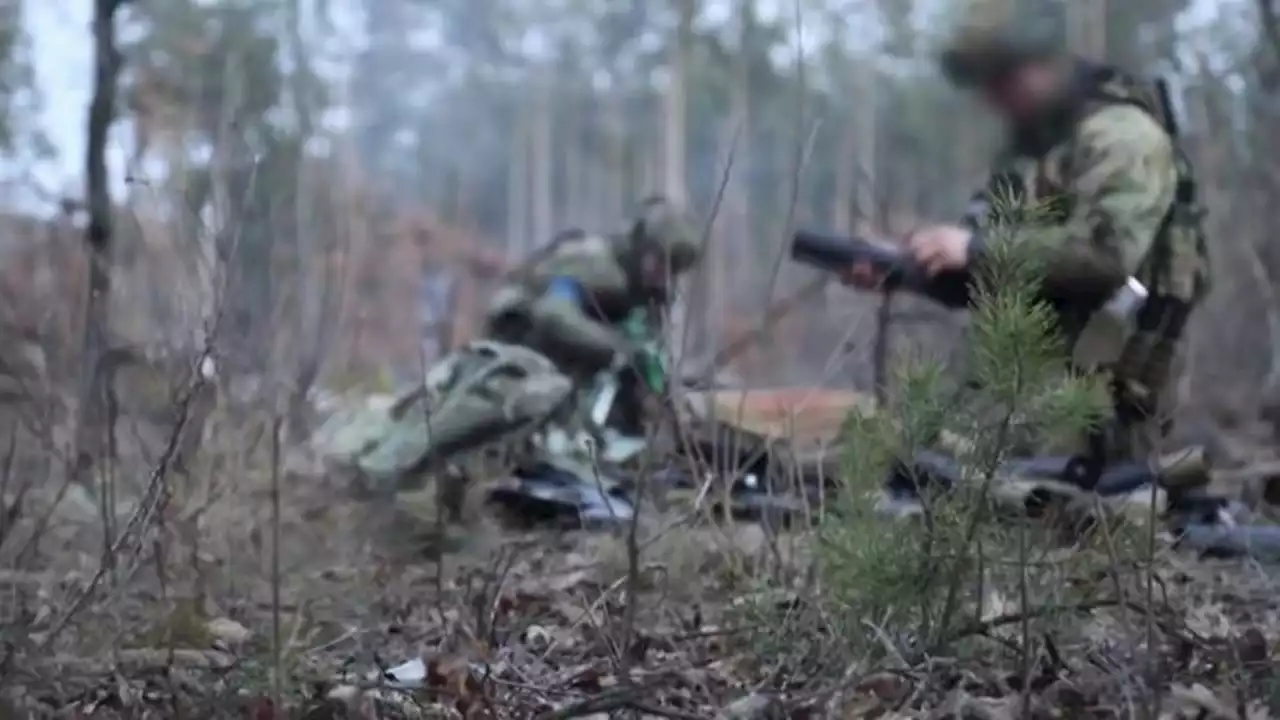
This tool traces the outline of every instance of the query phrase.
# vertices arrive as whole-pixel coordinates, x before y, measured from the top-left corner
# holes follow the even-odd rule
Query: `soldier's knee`
[[[523,384],[520,402],[521,414],[529,416],[541,416],[550,414],[560,407],[573,393],[573,382],[566,376],[557,372],[545,372],[529,376]]]

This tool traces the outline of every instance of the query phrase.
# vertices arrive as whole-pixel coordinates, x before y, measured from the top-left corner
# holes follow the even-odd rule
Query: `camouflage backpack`
[[[1145,414],[1155,409],[1156,394],[1170,381],[1171,368],[1189,313],[1210,290],[1210,264],[1203,223],[1204,211],[1199,202],[1192,167],[1179,142],[1177,123],[1163,83],[1142,81],[1110,68],[1098,68],[1093,92],[1085,99],[1086,105],[1125,104],[1139,108],[1151,116],[1166,130],[1173,142],[1178,178],[1175,197],[1148,256],[1139,269],[1136,278],[1148,288],[1149,298],[1138,315],[1136,332],[1127,344],[1115,370],[1120,396],[1132,407],[1127,410]]]

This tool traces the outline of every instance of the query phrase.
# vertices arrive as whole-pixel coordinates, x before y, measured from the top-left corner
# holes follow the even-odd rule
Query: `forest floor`
[[[1280,686],[1274,660],[1280,645],[1280,594],[1269,570],[1251,563],[1201,560],[1162,550],[1147,583],[1129,585],[1113,567],[1063,581],[1105,588],[1073,607],[1021,607],[1015,587],[990,587],[958,655],[911,652],[874,617],[861,622],[884,643],[874,663],[847,651],[830,597],[814,578],[815,534],[807,529],[777,532],[691,510],[645,518],[632,529],[612,532],[513,530],[484,515],[442,539],[398,508],[346,500],[332,485],[285,470],[265,471],[260,448],[212,457],[169,481],[157,502],[122,510],[108,533],[92,512],[57,512],[46,527],[38,554],[0,574],[6,653],[0,665],[9,716],[115,717],[496,718],[895,718],[1136,717],[1157,717],[1280,718]]]

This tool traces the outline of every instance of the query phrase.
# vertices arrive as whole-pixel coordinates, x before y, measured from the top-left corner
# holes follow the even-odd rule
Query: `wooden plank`
[[[856,408],[874,410],[874,399],[860,392],[819,388],[772,388],[767,389],[725,390],[689,393],[694,417],[701,421],[714,421],[724,423],[744,432],[770,440],[784,441],[796,448],[826,444],[834,440],[849,413]]]

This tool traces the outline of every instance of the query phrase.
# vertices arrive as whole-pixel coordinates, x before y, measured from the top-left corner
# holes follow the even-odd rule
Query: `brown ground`
[[[1138,590],[1130,606],[1079,608],[1070,626],[1045,630],[1030,668],[1020,666],[1017,601],[1012,589],[992,588],[966,657],[894,657],[868,664],[834,652],[839,640],[823,622],[825,594],[807,578],[813,536],[803,529],[780,535],[710,516],[704,505],[646,519],[637,526],[634,557],[629,534],[515,532],[482,517],[442,538],[400,509],[345,501],[336,487],[308,475],[306,458],[287,452],[273,473],[269,437],[259,421],[212,422],[209,442],[188,473],[166,474],[153,510],[131,527],[126,507],[108,534],[89,505],[55,512],[37,550],[19,558],[39,514],[29,513],[0,546],[8,558],[0,587],[6,619],[2,685],[12,713],[82,717],[271,717],[275,698],[295,717],[605,718],[626,710],[651,718],[958,717],[1129,717],[1150,704],[1155,686],[1166,717],[1263,717],[1277,685],[1271,667],[1280,632],[1269,573],[1243,563],[1210,564],[1166,552],[1159,563],[1159,591],[1149,600]],[[790,390],[751,393],[745,422],[774,434],[829,435],[853,397]],[[408,692],[379,687],[371,672],[420,658],[428,670],[422,687]],[[119,473],[120,497],[138,496],[150,475]],[[717,403],[725,413],[740,399],[722,392]],[[102,564],[104,536],[116,551]]]

